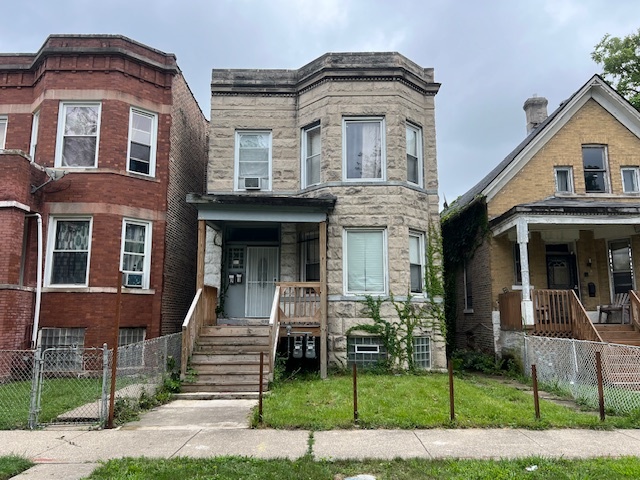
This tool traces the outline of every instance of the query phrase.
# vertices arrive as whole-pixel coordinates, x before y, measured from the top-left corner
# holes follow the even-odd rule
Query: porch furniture
[[[626,312],[628,318],[630,304],[629,297],[629,293],[619,293],[615,295],[613,304],[607,305],[601,305],[599,308],[599,315],[598,322],[602,324],[602,317],[603,313],[606,314],[605,323],[609,323],[609,315],[614,312],[621,312],[621,323],[625,323],[624,322]]]

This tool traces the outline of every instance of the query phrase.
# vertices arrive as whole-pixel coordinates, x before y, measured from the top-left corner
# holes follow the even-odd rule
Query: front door
[[[547,253],[546,259],[547,263],[547,276],[549,289],[566,290],[574,290],[578,295],[577,270],[575,259],[575,255],[568,253]]]
[[[278,280],[279,273],[278,265],[279,247],[254,247],[248,246],[247,251],[246,288],[245,303],[245,316],[262,318],[269,317],[275,291],[275,285]]]

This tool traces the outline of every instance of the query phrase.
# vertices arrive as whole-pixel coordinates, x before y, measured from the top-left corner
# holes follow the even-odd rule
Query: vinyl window
[[[302,166],[303,188],[320,183],[321,149],[321,126],[317,124],[303,129],[302,138]]]
[[[123,273],[123,286],[131,288],[136,288],[149,289],[151,245],[151,223],[134,220],[124,219],[123,223],[121,253],[121,270]]]
[[[8,119],[5,117],[0,116],[0,150],[5,148],[6,134],[7,129]]]
[[[92,229],[92,218],[58,218],[54,217],[50,220],[49,251],[47,266],[47,273],[48,285],[65,286],[88,286],[89,263]]]
[[[573,182],[573,173],[571,167],[555,167],[555,184],[557,193],[574,193]]]
[[[155,176],[156,153],[157,131],[157,115],[153,113],[148,112],[135,108],[131,108],[130,112],[128,154],[128,171],[145,175]]]
[[[423,294],[424,278],[424,261],[425,257],[424,234],[420,232],[410,231],[409,234],[409,252],[410,274],[410,289],[411,293]]]
[[[634,283],[632,253],[630,241],[627,239],[622,239],[609,242],[609,262],[612,290],[612,295],[629,292],[629,290],[634,290]]]
[[[624,193],[636,193],[640,192],[640,184],[639,167],[625,167],[621,169],[622,176],[623,190]]]
[[[36,111],[33,115],[32,122],[32,129],[31,134],[30,149],[29,153],[32,160],[35,161],[35,157],[37,149],[38,133],[39,127],[39,123],[40,111]]]
[[[235,151],[236,171],[236,190],[271,190],[271,184],[272,134],[268,131],[238,131],[236,134],[236,147]]]
[[[371,118],[345,118],[343,122],[343,179],[348,180],[385,180],[385,146],[384,119],[379,117]]]
[[[71,103],[61,102],[59,113],[57,143],[55,163],[55,167],[97,167],[101,108],[101,103]]]
[[[387,268],[386,263],[386,231],[382,229],[345,229],[344,246],[345,256],[344,263],[345,294],[382,294],[386,293]]]
[[[422,137],[422,129],[416,126],[407,123],[406,130],[406,144],[407,166],[407,181],[417,185],[422,186],[423,182],[423,170]]]

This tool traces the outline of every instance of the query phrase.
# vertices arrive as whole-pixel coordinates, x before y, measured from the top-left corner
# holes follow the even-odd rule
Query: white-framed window
[[[0,116],[0,150],[5,148],[6,134],[8,121],[8,117]]]
[[[573,182],[573,172],[572,167],[554,167],[555,177],[555,189],[557,193],[574,193]]]
[[[423,184],[423,158],[422,135],[422,129],[414,125],[407,123],[406,130],[406,144],[407,166],[407,181],[422,187]]]
[[[607,154],[605,145],[582,145],[582,153],[585,182],[585,191],[588,193],[605,193],[609,192],[607,162]]]
[[[272,152],[272,135],[271,131],[237,131],[236,135],[235,152],[236,190],[242,191],[247,190],[271,190]]]
[[[35,157],[37,149],[38,133],[39,128],[39,124],[40,110],[34,112],[32,120],[32,127],[29,153],[32,160],[35,161]]]
[[[128,153],[127,170],[132,172],[150,176],[155,176],[157,134],[157,114],[149,112],[133,107],[130,110]]]
[[[431,346],[431,341],[430,337],[426,336],[418,336],[413,338],[414,348],[413,357],[415,366],[419,368],[426,369],[431,369],[431,351],[430,344]]]
[[[88,286],[90,252],[92,232],[92,217],[50,217],[48,251],[46,267],[46,285],[51,286]]]
[[[410,292],[413,293],[422,294],[424,289],[424,274],[425,254],[424,233],[415,231],[409,231],[409,252],[410,274]]]
[[[119,329],[118,344],[118,368],[125,368],[138,367],[144,365],[144,350],[145,346],[144,342],[146,335],[146,327],[125,327]]]
[[[303,188],[320,183],[321,153],[321,129],[320,124],[315,124],[303,129],[302,134],[302,170]]]
[[[347,336],[347,362],[349,366],[355,364],[364,368],[377,366],[385,362],[387,358],[387,353],[383,343],[379,337],[371,336]]]
[[[129,219],[123,219],[120,268],[123,273],[123,287],[148,289],[150,280],[151,250],[151,223],[147,222]]]
[[[92,168],[97,167],[101,110],[101,102],[82,103],[78,102],[60,102],[55,162],[55,167],[69,167]]]
[[[624,193],[640,193],[640,168],[636,166],[633,167],[624,167],[621,169],[623,189]]]
[[[357,117],[355,118],[343,118],[343,180],[385,180],[386,173],[385,142],[385,123],[383,117]]]
[[[40,334],[40,344],[43,354],[44,370],[50,372],[54,371],[59,372],[77,371],[83,369],[84,344],[85,328],[50,328],[46,327],[41,329]]]
[[[345,294],[385,294],[387,290],[387,260],[386,256],[387,248],[386,229],[379,229],[349,228],[344,230],[344,288]]]
[[[473,298],[472,281],[472,277],[469,264],[465,261],[463,270],[464,282],[464,310],[467,312],[473,312]]]

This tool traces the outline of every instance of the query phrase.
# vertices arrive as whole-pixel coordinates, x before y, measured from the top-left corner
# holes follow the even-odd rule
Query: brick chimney
[[[525,101],[523,108],[525,112],[527,125],[526,124],[527,131],[527,135],[531,133],[541,123],[547,118],[547,106],[548,102],[546,98],[534,95]]]

